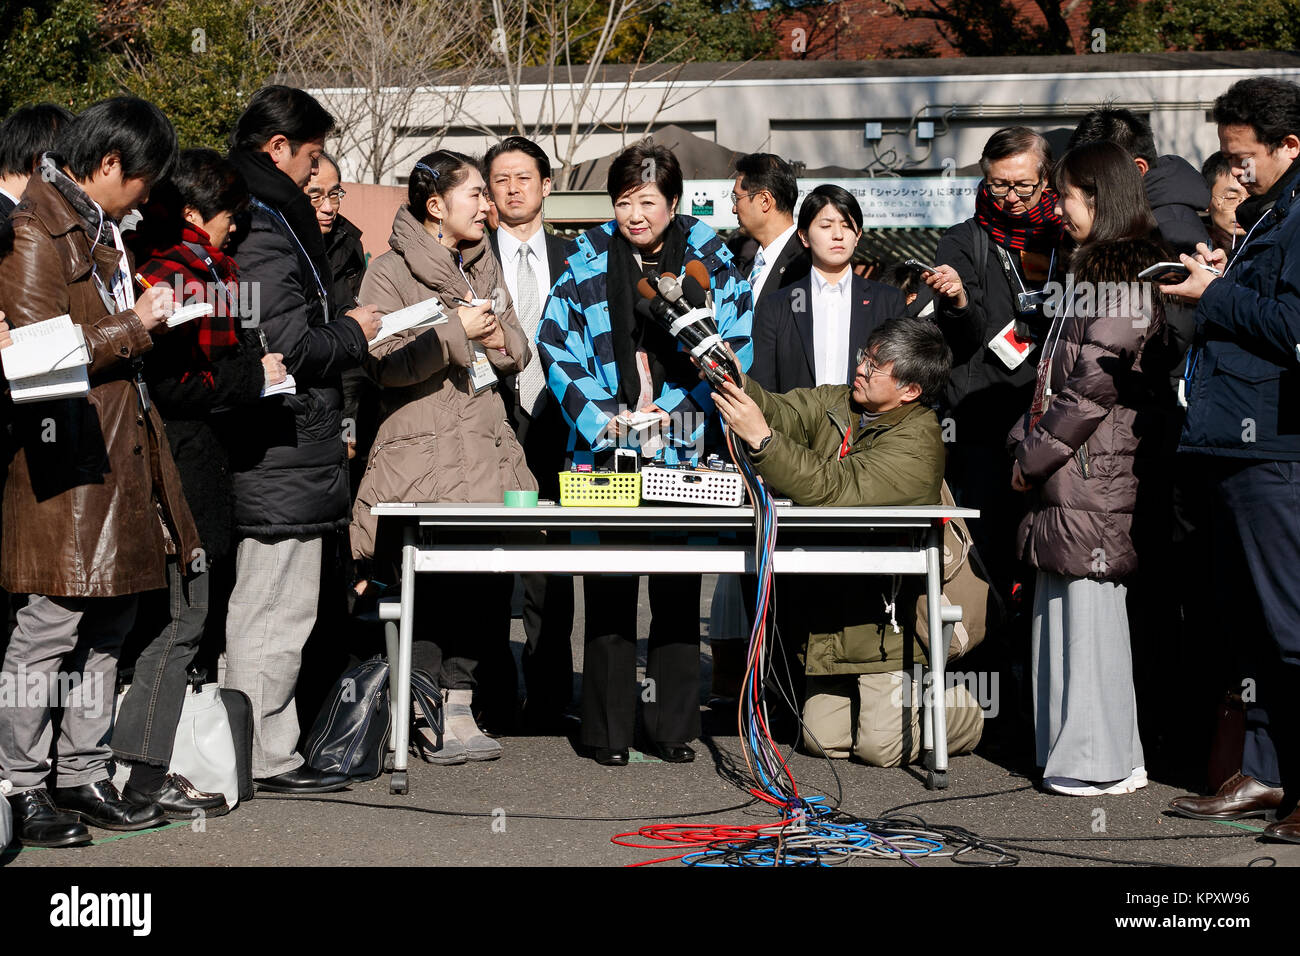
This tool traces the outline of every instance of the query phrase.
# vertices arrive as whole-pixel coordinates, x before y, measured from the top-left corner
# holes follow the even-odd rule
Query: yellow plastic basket
[[[641,498],[641,475],[637,473],[588,473],[560,472],[559,476],[560,494],[560,505],[565,506],[596,507],[633,507],[639,505]]]

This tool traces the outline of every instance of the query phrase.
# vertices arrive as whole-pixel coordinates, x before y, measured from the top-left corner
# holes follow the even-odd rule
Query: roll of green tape
[[[538,491],[525,491],[511,490],[504,493],[504,504],[506,507],[529,508],[536,507],[538,503]]]

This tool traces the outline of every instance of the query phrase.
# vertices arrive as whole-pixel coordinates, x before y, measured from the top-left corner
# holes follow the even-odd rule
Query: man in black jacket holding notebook
[[[316,619],[324,534],[347,525],[350,505],[341,415],[343,370],[359,365],[381,324],[375,307],[337,308],[330,298],[332,274],[317,220],[304,190],[335,122],[316,100],[301,90],[272,85],[256,92],[235,128],[230,159],[246,179],[252,198],[233,253],[243,280],[258,292],[256,314],[243,320],[242,337],[284,356],[284,364],[296,382],[296,393],[265,399],[266,407],[232,417],[232,434],[228,436],[234,480],[237,536],[236,580],[229,604],[223,685],[245,691],[253,703],[254,726],[253,775],[260,788],[274,792],[317,793],[344,788],[347,777],[313,771],[296,751],[300,730],[293,702],[304,646]]]

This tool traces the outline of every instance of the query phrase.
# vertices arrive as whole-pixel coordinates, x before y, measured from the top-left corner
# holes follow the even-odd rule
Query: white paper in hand
[[[440,301],[436,295],[427,299],[383,316],[380,331],[370,343],[371,348],[378,342],[391,335],[413,328],[423,328],[446,323],[447,317]]]
[[[199,302],[175,309],[166,321],[169,329],[201,317],[213,316],[215,310],[211,304],[204,302]]]
[[[292,374],[287,374],[284,381],[264,388],[260,397],[269,397],[282,394],[296,394],[296,382]]]
[[[66,314],[52,319],[15,328],[10,333],[13,345],[0,351],[0,362],[9,381],[13,402],[20,403],[86,395],[90,391],[86,366],[91,362],[82,331]]]

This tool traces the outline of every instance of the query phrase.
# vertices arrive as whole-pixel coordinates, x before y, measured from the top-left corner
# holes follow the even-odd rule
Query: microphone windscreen
[[[646,299],[653,299],[659,294],[648,278],[642,277],[637,284],[637,288],[640,295]]]
[[[707,290],[710,286],[709,274],[706,266],[699,259],[693,259],[686,262],[685,267],[685,272],[686,276],[694,279],[702,288]]]
[[[689,274],[682,281],[683,295],[692,308],[702,308],[706,306],[706,295],[707,285],[703,288],[695,277]]]

